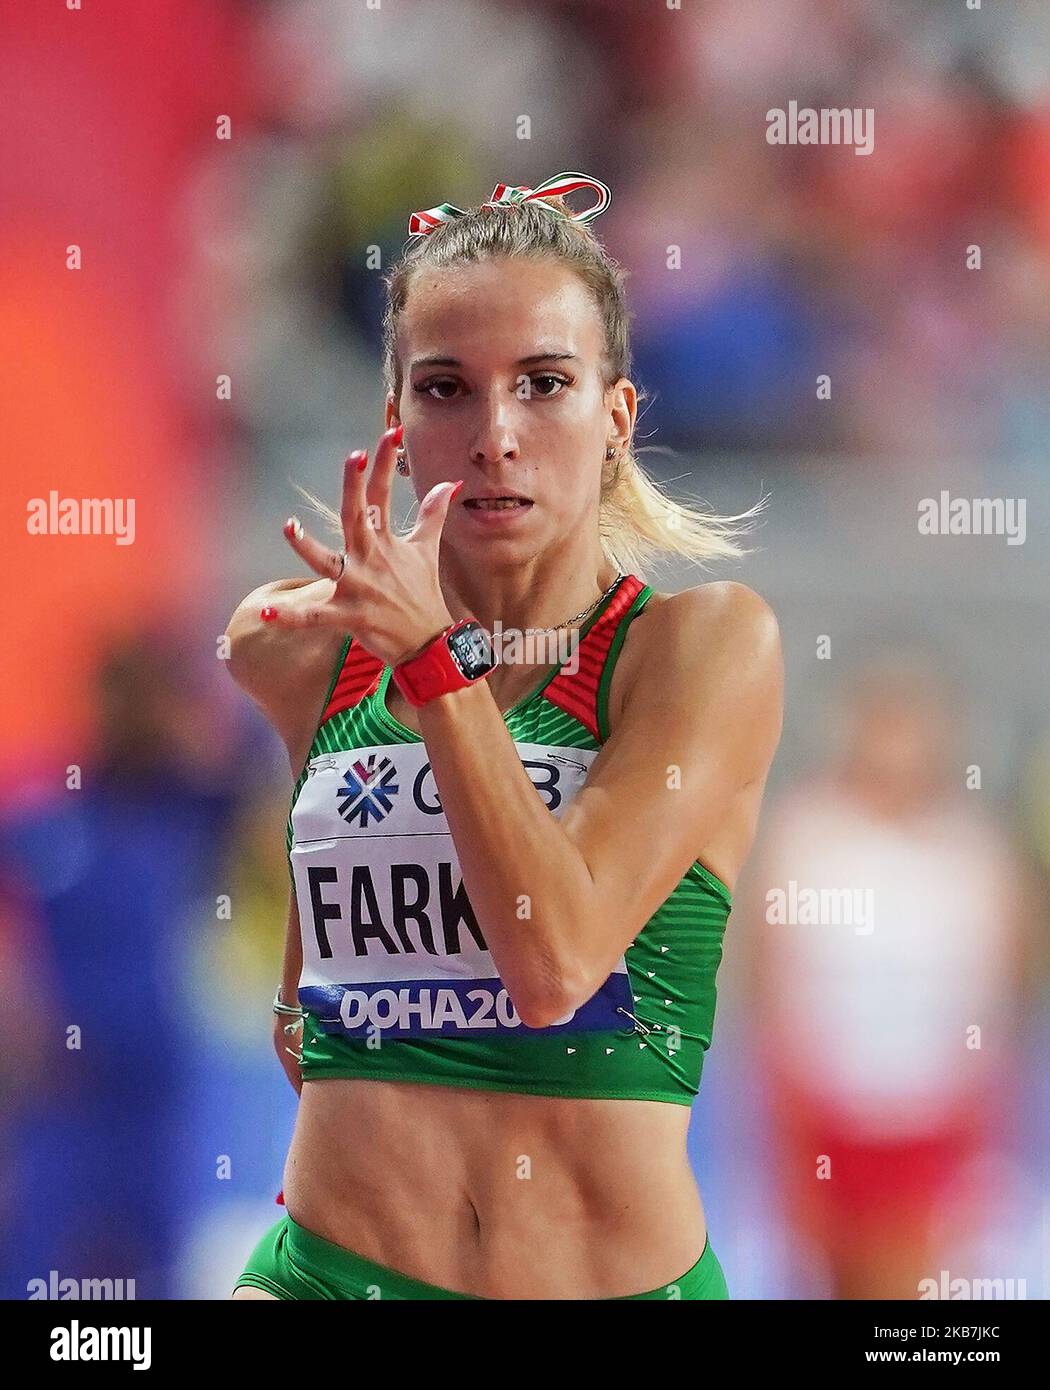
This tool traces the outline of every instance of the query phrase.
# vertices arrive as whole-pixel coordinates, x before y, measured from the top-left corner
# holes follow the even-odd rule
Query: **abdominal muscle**
[[[685,1150],[690,1108],[665,1102],[529,1096],[416,1083],[332,1078],[304,1082],[284,1179],[285,1208],[296,1223],[329,1241],[412,1278],[458,1292],[494,1299],[603,1299],[637,1294],[675,1281],[698,1261],[707,1237],[703,1209]]]

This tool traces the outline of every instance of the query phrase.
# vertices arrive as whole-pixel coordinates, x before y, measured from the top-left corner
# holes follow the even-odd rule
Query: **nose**
[[[519,447],[507,401],[493,398],[485,406],[470,446],[470,459],[476,465],[518,459]]]

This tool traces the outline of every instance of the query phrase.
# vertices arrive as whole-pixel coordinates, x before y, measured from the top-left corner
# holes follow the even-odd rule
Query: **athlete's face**
[[[596,535],[601,473],[608,444],[622,448],[631,436],[637,395],[626,378],[607,389],[602,380],[603,335],[599,312],[589,292],[574,273],[556,262],[503,258],[416,275],[399,325],[398,350],[404,376],[400,401],[388,400],[388,417],[405,425],[404,444],[416,495],[421,498],[438,482],[463,478],[464,485],[450,509],[443,533],[444,544],[469,553],[483,547],[493,558],[522,559],[568,538]],[[513,512],[482,512],[467,504],[481,492],[520,494],[532,503]]]

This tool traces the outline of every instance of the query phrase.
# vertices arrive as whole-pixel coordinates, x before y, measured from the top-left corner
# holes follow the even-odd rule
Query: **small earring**
[[[606,450],[605,457],[607,461],[611,461],[616,455],[616,449],[612,446],[608,446]]]
[[[409,475],[409,468],[404,449],[398,449],[396,452],[396,471],[403,476]]]

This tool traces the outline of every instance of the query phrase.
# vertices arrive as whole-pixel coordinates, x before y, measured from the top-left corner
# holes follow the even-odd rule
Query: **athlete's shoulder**
[[[614,692],[619,726],[638,721],[639,727],[668,727],[681,718],[691,723],[697,708],[731,711],[733,724],[754,730],[754,755],[761,759],[771,755],[779,739],[783,715],[783,663],[778,625],[771,607],[754,589],[733,581],[708,582],[673,594],[654,594],[631,629],[638,628],[638,641],[630,652],[619,690]]]
[[[676,650],[681,648],[693,654],[696,660],[710,659],[713,650],[731,648],[736,651],[774,658],[780,655],[779,625],[772,607],[755,589],[736,581],[711,581],[671,594],[653,593],[645,611],[653,610],[651,623],[641,629],[648,642],[663,645],[673,639]]]

